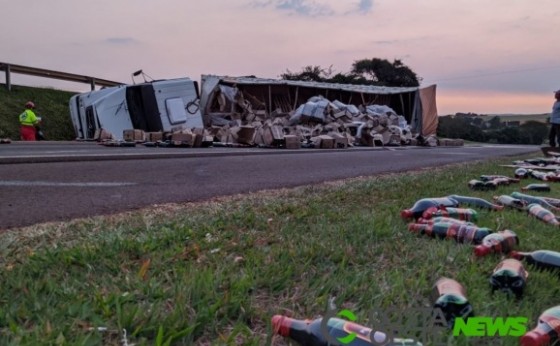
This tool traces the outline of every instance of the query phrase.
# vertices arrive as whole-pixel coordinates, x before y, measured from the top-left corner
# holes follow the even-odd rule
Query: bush
[[[547,124],[537,121],[528,121],[518,127],[510,126],[504,127],[499,121],[499,117],[492,118],[487,124],[480,121],[479,117],[449,116],[444,116],[439,118],[437,136],[447,138],[460,138],[466,140],[478,142],[489,142],[503,144],[531,144],[538,145],[542,144],[547,137],[549,127]],[[486,126],[490,127],[486,131],[482,128]]]
[[[482,129],[478,126],[472,124],[470,119],[466,117],[457,117],[445,116],[439,118],[437,133],[437,136],[448,138],[461,138],[461,139],[479,142],[486,142],[488,138]]]

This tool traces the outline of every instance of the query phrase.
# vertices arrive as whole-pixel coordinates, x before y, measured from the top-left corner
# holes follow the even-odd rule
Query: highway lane
[[[154,204],[201,201],[217,196],[251,192],[259,190],[298,186],[351,177],[366,176],[389,172],[401,172],[427,167],[513,155],[528,154],[540,155],[538,146],[477,146],[428,148],[418,147],[403,147],[378,150],[366,150],[342,149],[330,151],[312,150],[286,151],[279,149],[268,152],[257,149],[244,149],[222,148],[224,152],[209,150],[205,156],[194,150],[190,156],[186,154],[182,157],[162,158],[136,156],[115,160],[96,160],[6,164],[0,164],[0,230],[31,225],[49,221],[62,221],[74,218],[108,214],[141,208]],[[0,157],[12,155],[5,152]],[[40,156],[40,150],[33,155]]]

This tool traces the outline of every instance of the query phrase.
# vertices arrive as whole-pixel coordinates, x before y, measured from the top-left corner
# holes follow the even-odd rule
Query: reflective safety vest
[[[28,126],[34,126],[37,122],[38,120],[35,114],[32,110],[28,109],[19,115],[19,120],[21,125]]]

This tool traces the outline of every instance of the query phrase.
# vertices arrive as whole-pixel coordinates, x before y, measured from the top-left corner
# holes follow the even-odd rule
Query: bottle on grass
[[[433,294],[435,301],[433,308],[440,308],[448,324],[447,327],[452,328],[457,317],[467,318],[474,316],[473,309],[466,296],[466,290],[460,283],[453,279],[445,277],[442,277],[436,281],[433,290]]]
[[[522,260],[538,269],[553,271],[560,271],[560,253],[555,251],[547,250],[537,250],[535,251],[529,252],[511,251],[509,255],[513,258],[520,260]]]
[[[323,330],[324,321],[322,317],[312,320],[304,320],[296,319],[281,315],[276,315],[272,317],[272,326],[275,333],[293,340],[305,346],[326,346],[331,345],[328,338],[336,340],[348,339],[342,344],[352,346],[370,346],[375,344],[391,346],[422,346],[422,344],[414,340],[410,339],[393,338],[392,340],[388,340],[388,335],[380,331],[374,331],[370,328],[342,319],[333,317],[326,320],[326,334]],[[354,333],[354,337],[350,336]]]
[[[481,244],[474,247],[474,252],[476,256],[480,257],[485,256],[492,253],[503,254],[507,254],[513,250],[519,243],[519,239],[516,233],[510,230],[506,229],[506,230],[493,233],[489,234],[482,239]]]
[[[541,313],[538,319],[537,326],[528,332],[520,338],[520,346],[539,346],[556,345],[559,339],[560,329],[560,306],[556,306],[548,309]]]
[[[474,209],[468,208],[443,207],[430,207],[423,213],[422,218],[427,219],[438,217],[448,217],[466,221],[477,221],[477,213]]]
[[[415,203],[411,208],[407,209],[401,211],[401,217],[404,219],[416,219],[421,217],[424,211],[431,207],[442,207],[440,206],[448,207],[458,207],[458,202],[452,198],[446,197],[438,197],[434,198],[424,198],[417,201]]]
[[[509,258],[501,261],[495,268],[490,278],[490,282],[493,292],[497,290],[503,292],[514,295],[518,299],[522,297],[526,284],[527,277],[529,275],[519,260],[513,258]]]

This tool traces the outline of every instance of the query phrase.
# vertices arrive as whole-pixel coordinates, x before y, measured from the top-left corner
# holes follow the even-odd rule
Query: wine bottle
[[[485,181],[490,181],[498,179],[502,180],[506,180],[510,183],[516,183],[520,182],[520,180],[516,178],[513,178],[502,175],[481,175],[480,178],[480,180]]]
[[[435,299],[434,308],[440,308],[448,324],[447,327],[452,328],[454,324],[455,318],[460,317],[466,318],[474,316],[473,309],[466,296],[466,292],[464,288],[460,283],[453,279],[445,277],[442,277],[436,281],[433,290],[433,295]]]
[[[520,199],[524,201],[528,204],[536,203],[550,210],[559,211],[560,211],[560,209],[549,203],[544,199],[538,196],[534,196],[515,191],[510,194],[513,198],[515,198]]]
[[[547,183],[543,183],[541,184],[528,184],[528,185],[521,188],[522,191],[540,191],[547,192],[551,191],[550,185],[546,184]]]
[[[424,198],[417,201],[415,203],[411,208],[407,209],[401,211],[401,217],[404,219],[409,219],[413,218],[416,219],[422,216],[423,212],[427,209],[431,207],[438,207],[442,206],[447,207],[458,207],[458,202],[452,198],[446,197],[439,197],[437,198]]]
[[[432,224],[424,223],[410,223],[408,226],[408,230],[412,232],[420,235],[424,235],[428,236],[432,238],[447,239],[456,239],[456,229],[458,225],[451,222],[440,222],[438,223],[430,223]]]
[[[560,226],[560,222],[557,219],[554,213],[540,205],[541,204],[533,203],[527,206],[527,212],[531,215],[544,222],[550,224],[554,226]]]
[[[551,205],[556,208],[560,208],[560,199],[551,197],[544,196],[540,196],[540,198],[546,202],[550,205]]]
[[[559,173],[553,172],[548,172],[547,175],[547,181],[556,182],[560,181],[560,175],[557,174]]]
[[[494,204],[484,199],[476,197],[453,195],[447,196],[453,199],[459,203],[460,204],[464,204],[485,208],[497,211],[501,210],[505,207],[495,204]]]
[[[474,251],[475,255],[479,257],[487,255],[491,253],[506,254],[510,252],[519,244],[519,240],[517,234],[510,230],[506,229],[506,230],[495,233],[489,234],[483,238],[481,244],[474,247]]]
[[[415,222],[418,223],[424,224],[445,223],[450,223],[460,225],[464,224],[475,225],[475,223],[450,217],[442,216],[435,216],[437,217],[430,218],[428,219],[420,218]]]
[[[473,179],[468,182],[468,184],[469,188],[473,190],[483,190],[481,191],[490,190],[494,190],[497,188],[497,184],[492,180],[493,181],[482,181],[474,179]]]
[[[392,340],[388,340],[387,334],[379,331],[374,331],[370,328],[348,321],[336,317],[329,318],[326,322],[326,331],[322,329],[324,323],[323,318],[319,318],[312,320],[300,320],[281,315],[276,315],[272,317],[272,325],[274,333],[287,337],[305,346],[327,346],[332,344],[329,339],[340,340],[338,339],[347,338],[352,334],[355,336],[343,344],[353,346],[371,346],[375,340],[376,344],[391,346],[422,346],[422,344],[414,340],[410,339],[393,338]]]
[[[555,345],[559,339],[560,329],[560,306],[556,306],[546,310],[539,316],[537,326],[528,332],[520,338],[520,346],[540,346]]]
[[[547,173],[535,170],[529,170],[529,175],[534,178],[540,180],[544,181],[548,181],[547,174]]]
[[[520,260],[524,260],[524,261],[538,269],[553,271],[557,271],[560,270],[560,253],[555,251],[547,250],[537,250],[532,252],[528,252],[510,251],[510,257]]]
[[[448,217],[466,221],[476,221],[477,217],[477,213],[474,209],[466,208],[441,207],[440,208],[436,207],[432,207],[423,212],[422,218],[426,219],[430,219],[436,217]]]
[[[498,186],[502,186],[503,185],[507,186],[511,184],[512,182],[511,178],[503,177],[499,177],[492,180],[490,180]]]
[[[492,288],[492,292],[496,291],[496,290],[515,295],[518,299],[522,297],[525,287],[528,274],[523,265],[519,260],[513,258],[509,258],[501,261],[494,269],[490,279],[490,283]]]
[[[499,196],[493,196],[493,200],[494,200],[496,204],[511,208],[520,210],[524,210],[525,209],[527,204],[524,200],[518,199],[508,195],[501,195]]]
[[[514,176],[519,179],[525,179],[529,177],[529,173],[527,169],[525,168],[517,168],[514,173]]]

